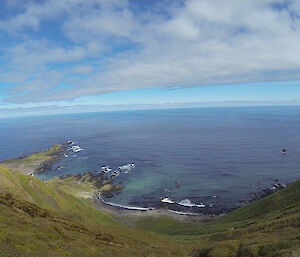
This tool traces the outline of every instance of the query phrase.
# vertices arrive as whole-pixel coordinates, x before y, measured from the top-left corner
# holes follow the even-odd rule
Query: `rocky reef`
[[[78,183],[83,183],[87,185],[89,185],[93,187],[95,193],[99,192],[106,197],[111,197],[115,194],[121,192],[124,188],[125,187],[122,182],[118,183],[115,183],[111,177],[103,173],[99,172],[85,172],[85,173],[74,175],[70,175],[59,178],[63,181],[72,181]]]

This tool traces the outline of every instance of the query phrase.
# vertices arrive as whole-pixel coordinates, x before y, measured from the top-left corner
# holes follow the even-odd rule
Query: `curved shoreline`
[[[109,213],[119,218],[124,218],[122,222],[128,223],[127,218],[133,218],[134,220],[145,217],[151,217],[155,218],[166,217],[171,218],[178,221],[189,222],[194,222],[205,223],[210,221],[223,215],[216,215],[204,214],[188,212],[182,212],[168,209],[151,207],[147,208],[145,207],[127,206],[116,204],[110,202],[106,202],[106,201],[102,199],[101,194],[98,193],[96,196],[97,207],[104,211]]]
[[[104,204],[109,206],[114,207],[117,209],[121,209],[135,211],[148,211],[158,209],[154,207],[148,207],[150,208],[144,207],[129,206],[117,204],[111,202],[107,202],[103,200],[103,198],[99,196],[99,193],[97,197],[98,199],[98,200],[102,202]]]

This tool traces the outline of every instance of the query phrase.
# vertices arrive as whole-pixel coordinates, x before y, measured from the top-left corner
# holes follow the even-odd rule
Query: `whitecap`
[[[156,209],[154,208],[141,207],[133,206],[129,206],[117,204],[111,202],[107,202],[103,200],[101,201],[107,205],[110,205],[111,206],[120,208],[130,210],[145,211]]]
[[[133,169],[135,168],[135,164],[133,162],[132,164],[128,164],[120,166],[119,165],[119,169],[121,172],[128,173]]]
[[[185,199],[181,201],[176,204],[181,205],[187,207],[193,207],[204,208],[205,206],[205,205],[201,203],[202,204],[198,204],[190,203],[192,202],[188,199]]]
[[[164,198],[160,200],[162,201],[160,202],[165,203],[174,204],[175,202],[169,198],[167,197]]]
[[[124,209],[130,210],[143,211],[153,210],[156,208],[152,207],[142,207],[130,206],[122,205],[110,202],[107,202],[102,199],[104,198],[102,198],[100,193],[98,193],[98,199],[103,203],[110,206],[119,208]]]

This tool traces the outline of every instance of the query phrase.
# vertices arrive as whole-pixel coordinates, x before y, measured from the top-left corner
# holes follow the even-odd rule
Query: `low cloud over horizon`
[[[300,106],[300,100],[293,100],[291,101],[267,101],[263,102],[259,101],[230,101],[208,102],[190,102],[154,104],[130,104],[108,105],[95,104],[93,105],[69,105],[65,106],[59,105],[47,105],[31,107],[3,108],[0,109],[0,118],[22,117],[31,116],[51,115],[62,114],[90,113],[102,112],[121,111],[153,110],[173,109],[194,108],[225,107],[252,107],[291,106]]]
[[[0,2],[0,102],[10,104],[50,103],[73,101],[82,97],[97,96],[105,93],[157,87],[162,88],[175,88],[277,81],[300,81],[300,2],[295,0],[230,0],[226,1],[208,0],[166,1],[93,0],[7,1]]]

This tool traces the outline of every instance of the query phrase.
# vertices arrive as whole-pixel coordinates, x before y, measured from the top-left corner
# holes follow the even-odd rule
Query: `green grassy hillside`
[[[10,192],[20,200],[28,201],[42,208],[53,211],[68,218],[81,222],[95,224],[93,223],[117,224],[118,222],[110,216],[94,209],[88,202],[78,198],[61,190],[58,190],[55,184],[46,182],[32,176],[26,176],[18,172],[14,172],[4,166],[0,166],[0,192],[5,193]]]
[[[149,232],[144,232],[125,227],[118,223],[115,219],[93,207],[88,201],[78,198],[58,189],[53,184],[41,181],[37,178],[12,171],[4,166],[0,166],[0,247],[2,256],[37,256],[152,256],[186,256],[188,248],[179,243],[164,236],[160,236]]]

